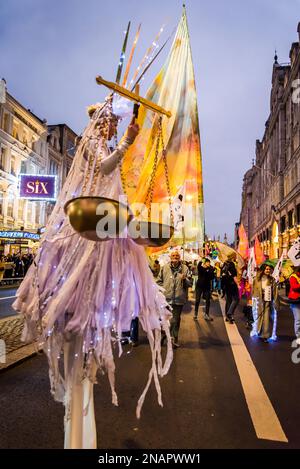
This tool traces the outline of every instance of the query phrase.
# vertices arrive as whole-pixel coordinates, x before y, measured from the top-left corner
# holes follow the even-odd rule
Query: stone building
[[[48,155],[47,174],[57,176],[57,192],[59,193],[64,183],[71,166],[75,152],[75,143],[77,135],[72,129],[65,124],[59,124],[57,125],[48,125],[48,135],[47,139],[48,145]],[[46,222],[47,222],[55,203],[48,202],[46,205]]]
[[[57,194],[61,188],[72,163],[74,152],[76,134],[65,124],[47,126],[46,120],[42,120],[30,110],[26,108],[7,92],[5,80],[0,80],[0,87],[0,254],[4,254],[26,250],[27,248],[34,249],[34,240],[25,239],[25,235],[29,237],[28,233],[37,234],[41,228],[45,225],[55,203],[39,200],[32,200],[19,197],[19,174],[38,175],[57,174]],[[8,231],[13,232],[11,241],[5,236]],[[19,239],[13,239],[18,231]]]
[[[4,80],[2,80],[2,88],[0,108],[0,230],[18,230],[37,233],[37,229],[43,226],[45,222],[45,208],[43,204],[18,197],[18,177],[19,173],[36,174],[42,174],[46,172],[48,155],[47,142],[47,122],[39,118],[32,112],[24,107],[12,96],[7,92]],[[6,254],[11,251],[8,240],[0,240],[0,251]],[[27,243],[23,240],[23,247]],[[28,241],[30,248],[30,244],[34,241]]]
[[[290,50],[290,63],[280,65],[276,54],[273,67],[271,96],[270,97],[270,114],[266,122],[263,138],[256,141],[256,155],[252,168],[247,171],[244,176],[242,194],[242,205],[240,221],[244,225],[251,245],[257,236],[262,245],[265,253],[271,258],[277,258],[282,252],[286,254],[288,249],[300,233],[300,22],[298,28],[298,41],[293,43]]]

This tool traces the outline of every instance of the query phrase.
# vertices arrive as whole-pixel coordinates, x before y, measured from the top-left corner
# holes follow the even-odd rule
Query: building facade
[[[46,201],[25,199],[19,197],[19,174],[37,175],[57,174],[57,194],[59,191],[71,166],[76,135],[69,127],[64,124],[53,126],[47,126],[46,120],[42,120],[23,106],[12,96],[7,92],[4,79],[2,80],[0,98],[0,233],[0,255],[29,249],[34,251],[37,242],[30,239],[28,233],[37,233],[45,225],[55,203]],[[15,233],[11,234],[12,239],[5,238],[5,232],[24,232],[24,237],[19,233],[18,241],[14,237]]]
[[[47,140],[48,144],[48,155],[47,174],[57,176],[57,192],[59,193],[65,181],[73,161],[73,156],[74,158],[77,134],[69,127],[65,124],[59,124],[57,125],[48,125],[48,132]],[[54,206],[55,202],[48,202],[46,205],[46,223],[50,215]]]
[[[271,258],[278,258],[282,252],[286,254],[289,248],[300,233],[300,22],[298,28],[298,41],[293,43],[290,50],[290,64],[279,64],[276,55],[273,67],[271,96],[270,97],[270,114],[266,122],[263,139],[256,141],[256,154],[252,168],[248,170],[244,176],[242,194],[242,205],[240,221],[244,225],[251,245],[257,236],[266,254]]]

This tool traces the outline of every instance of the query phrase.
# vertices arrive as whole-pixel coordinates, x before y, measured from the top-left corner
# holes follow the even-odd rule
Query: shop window
[[[288,213],[288,227],[291,228],[293,227],[295,223],[294,222],[294,210],[290,210]]]

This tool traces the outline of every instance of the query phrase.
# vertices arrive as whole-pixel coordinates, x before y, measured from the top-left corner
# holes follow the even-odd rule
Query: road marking
[[[0,300],[4,300],[12,298],[15,298],[16,296],[15,294],[14,296],[2,297],[1,296]]]
[[[236,325],[225,322],[225,325],[240,378],[250,415],[253,423],[257,438],[282,442],[289,442],[283,430],[279,420],[268,396],[246,346],[240,334]],[[222,313],[225,318],[225,301],[219,298]]]

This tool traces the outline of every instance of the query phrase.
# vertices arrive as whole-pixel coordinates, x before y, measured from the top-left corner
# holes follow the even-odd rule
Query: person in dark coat
[[[235,310],[238,305],[239,301],[239,295],[237,274],[237,270],[234,262],[236,258],[235,252],[234,254],[229,255],[227,261],[223,265],[221,273],[222,279],[222,283],[226,298],[225,314],[227,322],[234,323],[234,314]]]
[[[210,260],[205,259],[204,263],[199,262],[198,267],[198,277],[196,285],[196,298],[195,307],[194,320],[198,320],[198,311],[201,299],[202,296],[205,301],[205,306],[204,319],[208,321],[213,321],[213,318],[211,318],[209,313],[210,305],[211,293],[212,285],[212,281],[214,278],[214,271],[210,264]]]

